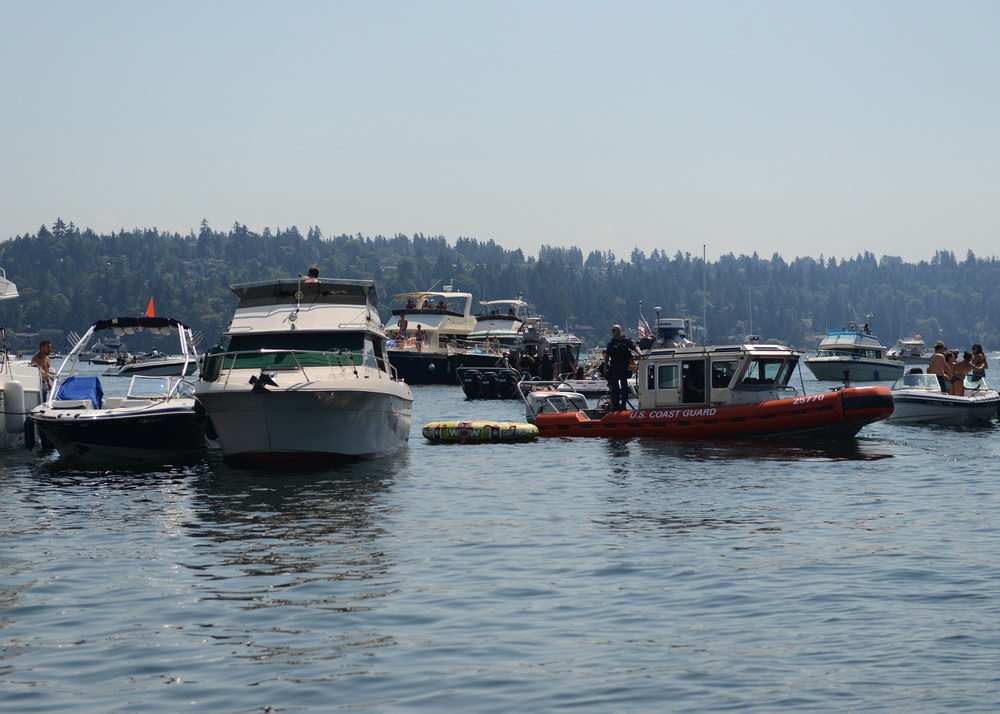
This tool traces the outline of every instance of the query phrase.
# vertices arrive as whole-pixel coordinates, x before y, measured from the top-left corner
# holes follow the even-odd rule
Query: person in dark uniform
[[[556,364],[556,358],[551,352],[549,348],[544,348],[543,353],[540,358],[539,371],[541,380],[546,381],[554,381]]]
[[[620,325],[612,325],[612,338],[607,345],[605,352],[604,367],[610,390],[610,409],[614,411],[626,409],[629,392],[629,385],[628,380],[631,375],[630,369],[633,352],[640,357],[642,352],[636,343],[630,338],[623,336]]]

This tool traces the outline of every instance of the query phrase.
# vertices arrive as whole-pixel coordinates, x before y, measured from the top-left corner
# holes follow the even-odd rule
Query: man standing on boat
[[[39,345],[39,349],[30,360],[30,363],[34,365],[39,369],[43,382],[43,396],[47,398],[47,393],[54,383],[54,376],[52,372],[50,359],[51,349],[51,341],[47,340],[42,340]]]
[[[625,410],[629,394],[629,378],[631,374],[631,368],[632,354],[642,355],[640,348],[632,339],[623,335],[620,325],[612,325],[612,338],[607,345],[605,352],[604,367],[610,389],[610,409],[614,411]]]
[[[951,374],[951,370],[945,357],[946,349],[946,344],[942,341],[938,341],[934,346],[934,354],[930,357],[927,370],[927,374],[934,374],[937,378],[942,392],[948,393]]]

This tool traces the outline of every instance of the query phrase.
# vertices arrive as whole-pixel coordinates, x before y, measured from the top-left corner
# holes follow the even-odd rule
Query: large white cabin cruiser
[[[225,459],[254,466],[332,465],[347,460],[385,455],[404,446],[410,434],[413,398],[409,386],[399,379],[386,356],[386,336],[377,309],[377,292],[373,280],[320,279],[316,282],[282,279],[234,285],[231,289],[240,299],[222,346],[208,350],[194,394],[209,414]]]
[[[466,292],[453,292],[450,286],[445,286],[444,290],[401,293],[393,296],[392,314],[385,324],[385,330],[390,339],[387,348],[389,359],[401,379],[410,384],[455,384],[457,380],[449,355],[461,350],[470,333],[477,328],[477,319],[472,313],[473,295]],[[418,327],[423,338],[418,337]]]
[[[885,344],[877,337],[852,323],[848,328],[830,330],[819,346],[815,356],[805,358],[804,362],[818,380],[842,382],[846,380],[853,382],[864,381],[892,381],[902,376],[905,367],[903,362],[888,356]]]
[[[30,448],[34,445],[34,433],[26,414],[34,407],[41,403],[43,396],[43,382],[38,368],[27,359],[12,359],[8,350],[6,330],[0,326],[0,336],[3,342],[0,357],[0,407],[3,413],[3,422],[0,426],[0,449],[8,449],[20,445]],[[16,285],[6,278],[5,272],[0,267],[0,300],[7,300],[19,297]]]

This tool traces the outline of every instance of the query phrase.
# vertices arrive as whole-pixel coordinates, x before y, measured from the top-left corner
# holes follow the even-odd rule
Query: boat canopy
[[[517,308],[527,307],[528,303],[522,300],[514,299],[510,299],[508,300],[502,300],[480,301],[480,305],[484,310],[484,311],[497,306],[509,306]]]
[[[302,303],[309,304],[325,303],[330,304],[352,304],[373,306],[378,304],[377,289],[373,280],[350,279],[321,279],[316,282],[301,282],[297,279],[285,279],[247,283],[232,285],[231,289],[240,299],[238,309],[257,306],[286,304],[293,305]]]
[[[173,318],[153,317],[116,317],[108,319],[101,320],[94,324],[92,331],[113,330],[117,335],[126,334],[132,334],[138,331],[145,330],[167,334],[174,330],[182,329],[191,329],[186,325]]]

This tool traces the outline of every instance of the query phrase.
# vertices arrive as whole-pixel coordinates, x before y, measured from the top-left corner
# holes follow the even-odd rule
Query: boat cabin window
[[[361,364],[372,350],[371,342],[366,340],[363,332],[312,333],[306,332],[289,332],[283,333],[232,335],[224,363],[226,368],[294,368],[298,366]]]
[[[740,386],[774,385],[787,386],[795,365],[784,358],[768,357],[756,357],[749,363]]]
[[[712,388],[728,388],[738,369],[739,364],[739,360],[716,360],[712,362]]]
[[[679,369],[677,363],[657,366],[657,381],[656,386],[660,389],[677,389],[679,386]]]
[[[706,372],[706,359],[695,359],[655,365],[649,365],[646,374],[646,385],[647,389],[656,391],[655,402],[659,405],[687,403],[704,403],[707,397]]]

